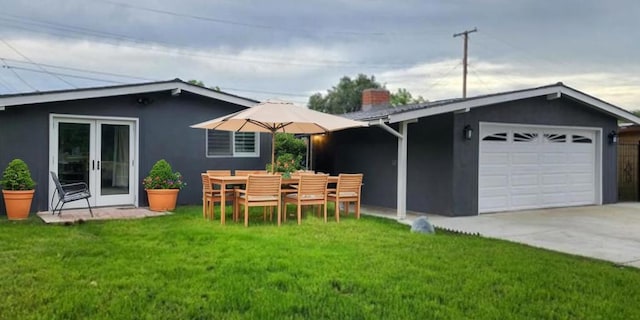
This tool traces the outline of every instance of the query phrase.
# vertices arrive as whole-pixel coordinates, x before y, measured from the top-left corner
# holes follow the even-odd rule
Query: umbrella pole
[[[275,132],[272,132],[272,147],[271,168],[271,172],[274,173],[275,173]]]

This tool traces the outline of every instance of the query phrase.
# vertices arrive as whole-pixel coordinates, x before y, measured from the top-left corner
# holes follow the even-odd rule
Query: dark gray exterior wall
[[[452,159],[453,155],[452,128],[453,114],[444,114],[420,119],[417,123],[409,124],[408,129],[407,188],[407,209],[412,211],[434,213],[446,215],[451,214],[452,206],[452,197],[451,193],[452,185],[453,164]]]
[[[579,103],[568,98],[549,100],[544,97],[534,98],[472,109],[468,112],[455,114],[453,130],[454,137],[454,152],[453,188],[454,202],[453,213],[457,216],[474,215],[478,214],[478,174],[479,122],[491,122],[542,125],[567,126],[602,128],[603,135],[602,146],[602,197],[603,203],[613,203],[617,201],[617,179],[616,144],[608,144],[607,133],[617,129],[617,119],[602,112]],[[471,125],[474,131],[473,139],[469,141],[462,139],[464,125]]]
[[[362,203],[369,205],[395,208],[397,199],[397,137],[378,127],[374,126],[369,128],[352,129],[330,134],[323,143],[314,143],[316,170],[329,172],[333,174],[363,172],[364,176],[364,185],[362,191]],[[407,184],[407,210],[447,214],[451,212],[452,145],[451,136],[453,115],[448,114],[421,119],[416,123],[409,124]],[[394,130],[398,129],[398,125],[393,125]]]
[[[478,176],[479,122],[493,122],[601,128],[604,136],[602,147],[603,204],[617,201],[616,146],[608,143],[607,133],[617,128],[617,119],[567,98],[552,100],[540,97],[489,106],[479,107],[463,113],[451,113],[419,119],[417,123],[409,124],[407,191],[407,210],[454,216],[476,215],[478,211]],[[314,145],[316,169],[334,174],[342,172],[361,172],[365,174],[362,200],[364,204],[396,208],[397,138],[376,126],[369,128],[348,130],[331,134],[322,145]],[[474,131],[472,140],[463,140],[463,127],[470,124]],[[396,130],[398,125],[392,125]]]
[[[382,129],[371,126],[371,128],[350,129],[332,133],[327,135],[321,140],[314,140],[314,170],[333,174],[344,173],[364,173],[362,195],[362,202],[371,205],[389,207],[395,207],[396,191],[395,181],[396,181],[397,168],[395,164],[397,151],[396,138]]]
[[[139,118],[139,180],[132,183],[138,190],[139,206],[147,205],[146,194],[142,188],[141,181],[148,173],[155,162],[160,159],[166,159],[172,166],[174,170],[182,173],[188,185],[181,192],[178,200],[180,204],[196,204],[201,202],[201,186],[200,173],[207,169],[263,169],[270,157],[270,135],[261,133],[260,158],[205,158],[205,130],[189,128],[190,125],[244,109],[240,106],[184,92],[175,98],[168,92],[51,103],[7,108],[0,113],[0,171],[4,168],[11,159],[20,158],[26,161],[37,184],[35,197],[31,210],[46,210],[48,206],[49,164],[49,122],[50,114],[60,114]],[[137,104],[136,99],[141,96],[149,98],[154,102],[147,105]],[[0,212],[4,214],[4,204],[0,202]]]

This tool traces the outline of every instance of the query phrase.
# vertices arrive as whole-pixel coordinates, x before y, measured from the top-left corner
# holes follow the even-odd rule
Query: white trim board
[[[453,102],[445,105],[430,107],[396,114],[388,115],[389,123],[393,123],[451,112],[468,111],[469,109],[524,99],[542,96],[555,96],[564,95],[568,97],[618,118],[632,122],[636,124],[640,124],[640,118],[629,112],[603,101],[563,85],[560,84],[552,86],[494,95],[483,97],[466,99],[458,102]]]
[[[157,92],[168,91],[168,96],[174,94],[183,90],[198,95],[239,105],[247,107],[252,107],[258,103],[253,100],[239,97],[194,85],[178,80],[158,83],[136,84],[119,86],[84,89],[64,91],[40,92],[20,95],[0,96],[0,105],[3,109],[8,106],[15,106],[64,101],[96,98]]]

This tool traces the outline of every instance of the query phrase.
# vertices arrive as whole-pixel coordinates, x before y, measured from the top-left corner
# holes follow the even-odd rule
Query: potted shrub
[[[22,220],[28,218],[34,193],[35,182],[32,178],[27,164],[22,159],[13,159],[8,165],[4,171],[0,183],[2,190],[7,216],[9,220]]]
[[[150,210],[155,211],[170,211],[175,209],[179,190],[183,188],[187,184],[182,181],[181,173],[173,171],[169,163],[166,160],[162,159],[155,163],[148,175],[143,181],[143,185],[147,193]]]

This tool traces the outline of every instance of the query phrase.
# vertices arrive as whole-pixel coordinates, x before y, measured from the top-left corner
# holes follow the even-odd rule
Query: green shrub
[[[301,159],[305,156],[307,147],[305,143],[302,139],[296,138],[293,134],[285,133],[276,133],[275,153],[277,157],[286,154],[292,154],[295,158],[299,157]]]
[[[296,156],[292,154],[287,153],[278,156],[275,162],[275,172],[283,173],[283,177],[287,178],[290,177],[291,173],[301,169],[301,165],[300,164],[301,160],[301,156],[299,155]],[[272,172],[271,163],[266,164],[266,169],[268,172]]]
[[[4,171],[2,179],[0,181],[0,186],[5,190],[33,190],[35,186],[35,181],[31,177],[30,171],[27,165],[23,160],[19,159],[13,159],[8,165]]]
[[[182,179],[182,175],[178,172],[173,172],[171,165],[166,161],[166,160],[162,159],[156,162],[150,171],[148,176],[143,180],[143,185],[145,189],[182,189],[186,184]]]

